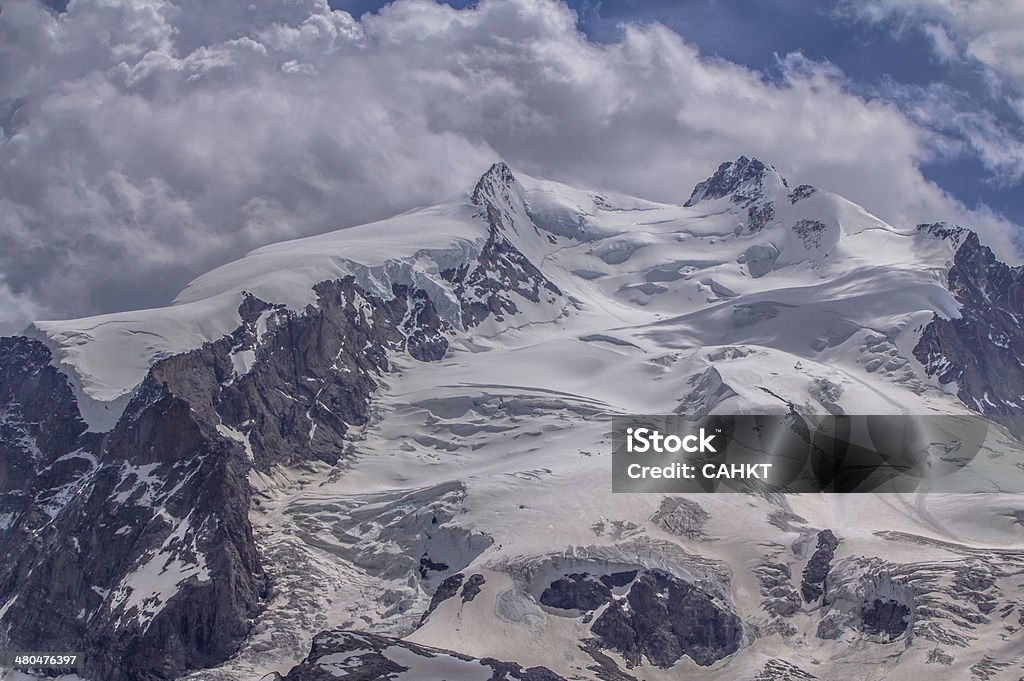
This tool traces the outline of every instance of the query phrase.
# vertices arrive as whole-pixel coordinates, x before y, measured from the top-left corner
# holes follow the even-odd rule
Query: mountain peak
[[[712,176],[696,185],[689,199],[684,205],[688,207],[695,205],[703,200],[712,200],[730,196],[735,203],[747,203],[763,196],[766,179],[773,179],[783,187],[788,187],[786,180],[780,176],[774,167],[755,158],[751,159],[741,155],[737,160],[723,162]]]
[[[510,167],[504,161],[498,161],[491,166],[481,177],[476,184],[472,193],[471,201],[475,205],[484,206],[487,202],[503,194],[507,194],[510,189],[517,185],[517,181]]]

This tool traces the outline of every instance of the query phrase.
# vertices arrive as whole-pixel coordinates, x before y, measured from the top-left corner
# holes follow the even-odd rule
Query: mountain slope
[[[940,495],[702,495],[694,498],[610,494],[608,415],[634,413],[804,413],[1015,414],[1020,271],[996,262],[972,234],[945,224],[898,230],[838,196],[806,185],[793,188],[769,165],[745,157],[723,165],[680,206],[576,189],[518,174],[496,163],[465,196],[377,223],[259,249],[192,282],[169,308],[34,325],[26,338],[3,340],[5,462],[0,537],[0,649],[62,648],[87,650],[86,678],[161,679],[250,679],[272,672],[315,679],[322,649],[291,673],[320,630],[373,632],[366,654],[345,657],[344,678],[373,678],[373,665],[405,665],[423,647],[448,650],[459,679],[506,672],[465,659],[501,660],[562,678],[661,679],[692,672],[705,678],[916,677],[925,668],[953,677],[1012,678],[1023,616],[1020,497]],[[992,427],[977,473],[993,493],[1020,491],[1019,442]]]

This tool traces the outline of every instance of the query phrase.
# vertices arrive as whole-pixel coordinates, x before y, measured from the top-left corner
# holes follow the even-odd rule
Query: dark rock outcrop
[[[801,594],[806,602],[812,602],[821,597],[824,592],[825,584],[839,540],[829,529],[818,532],[817,547],[804,569],[801,587]]]
[[[818,190],[813,186],[805,184],[801,184],[792,190],[788,196],[788,197],[792,205],[813,195]]]
[[[118,424],[89,457],[96,463],[64,494],[64,502],[41,527],[30,514],[3,535],[5,556],[2,600],[12,599],[3,619],[5,650],[31,650],[43,647],[85,651],[86,677],[121,680],[173,678],[186,670],[218,663],[241,643],[267,589],[248,522],[248,466],[189,403],[150,375]],[[31,542],[17,539],[31,533]]]
[[[750,681],[813,681],[819,678],[794,665],[783,660],[773,658],[767,661],[764,666]]]
[[[763,197],[763,182],[769,170],[774,172],[774,168],[758,160],[741,156],[735,161],[722,163],[711,177],[697,184],[684,206],[690,207],[704,200],[713,200],[728,197],[734,203],[746,205],[750,202]]]
[[[1018,437],[1024,436],[1024,420],[1020,416],[1024,407],[1024,367],[1018,359],[1024,355],[1024,267],[1011,267],[999,261],[990,249],[980,243],[977,234],[958,227],[939,224],[919,226],[919,230],[950,241],[958,246],[948,274],[948,288],[960,305],[960,318],[946,319],[936,315],[923,331],[913,352],[929,376],[935,376],[941,384],[956,383],[958,397],[964,404],[992,419],[1003,423]]]
[[[468,579],[462,589],[461,597],[463,602],[472,602],[481,591],[483,586],[486,582],[485,578],[479,574],[473,574]]]
[[[70,487],[93,467],[91,451],[97,449],[99,437],[86,433],[87,427],[81,417],[71,388],[65,376],[50,365],[52,357],[48,348],[38,341],[18,337],[0,339],[0,530],[17,524],[26,513],[30,525],[45,517],[47,521],[60,505],[60,492]],[[14,538],[0,533],[0,549],[9,540]]]
[[[192,351],[163,359],[153,366],[114,428],[106,434],[87,433],[66,378],[50,365],[50,353],[41,343],[21,338],[0,340],[1,404],[0,513],[7,513],[0,537],[0,602],[8,603],[0,627],[0,650],[83,650],[86,677],[117,681],[174,679],[187,671],[216,665],[238,650],[269,591],[248,518],[251,495],[249,471],[313,460],[336,462],[346,453],[345,436],[350,426],[365,423],[376,376],[390,370],[388,354],[405,352],[424,360],[442,357],[447,348],[446,329],[425,292],[395,285],[389,300],[369,295],[350,278],[317,285],[318,304],[294,313],[246,294],[238,308],[242,323],[235,332]]]
[[[610,588],[620,588],[629,585],[635,579],[639,572],[638,570],[629,570],[603,575],[599,578],[602,584]]]
[[[439,665],[443,667],[445,676],[450,681],[459,681],[484,678],[482,674],[489,673],[488,681],[566,681],[562,677],[543,667],[524,668],[520,665],[489,658],[479,659],[451,651],[428,647],[393,638],[363,632],[341,631],[328,631],[317,635],[314,639],[310,654],[284,677],[284,681],[383,681],[399,678],[437,678]]]
[[[424,623],[438,606],[442,603],[455,595],[463,584],[464,576],[462,573],[457,573],[443,580],[432,596],[427,609],[422,616],[420,620],[420,626]]]
[[[606,603],[611,599],[612,592],[610,588],[596,577],[585,573],[573,573],[552,582],[541,594],[540,603],[550,607],[565,610],[593,611]]]
[[[907,629],[911,613],[910,608],[896,600],[876,598],[864,605],[861,615],[862,627],[865,632],[883,637],[889,640],[893,640],[903,634]]]
[[[639,665],[644,657],[658,667],[670,667],[685,655],[701,666],[709,665],[736,652],[742,640],[742,624],[736,615],[717,603],[712,597],[694,585],[660,571],[649,571],[642,574],[633,584],[624,600],[613,600],[595,621],[591,630],[603,647],[616,651],[632,666]]]
[[[473,262],[442,272],[442,276],[451,283],[461,303],[463,324],[466,328],[478,325],[490,315],[499,321],[519,311],[515,298],[520,297],[533,303],[547,302],[553,303],[563,295],[560,289],[543,274],[515,245],[511,236],[514,231],[514,212],[526,213],[517,183],[509,168],[503,163],[497,163],[480,179],[472,195],[472,203],[481,208],[481,215],[488,224],[489,234],[479,257]]]

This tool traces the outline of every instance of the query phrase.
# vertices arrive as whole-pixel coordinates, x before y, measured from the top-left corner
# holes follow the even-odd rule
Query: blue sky
[[[841,70],[850,90],[866,98],[884,98],[892,86],[946,85],[962,95],[970,108],[990,113],[1020,139],[1024,137],[1020,118],[987,83],[983,65],[971,60],[942,60],[935,54],[932,41],[915,21],[901,22],[895,17],[881,22],[869,22],[852,15],[840,3],[791,0],[569,0],[568,4],[577,12],[580,28],[594,41],[609,42],[619,39],[623,22],[658,22],[673,29],[705,55],[741,64],[764,74],[769,79],[779,75],[778,59],[795,51],[816,62],[828,62]],[[983,203],[1019,224],[1024,224],[1024,193],[1019,180],[985,167],[976,154],[966,151],[920,164],[924,175],[973,208]],[[378,0],[332,0],[331,5],[358,15],[377,10],[386,3]],[[449,5],[460,8],[474,4],[457,0]]]

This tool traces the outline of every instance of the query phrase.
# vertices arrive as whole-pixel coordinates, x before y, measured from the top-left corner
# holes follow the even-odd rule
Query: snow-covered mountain
[[[744,157],[722,165],[679,206],[572,188],[493,165],[466,194],[376,223],[266,247],[192,281],[170,307],[34,325],[23,335],[0,342],[0,650],[83,650],[88,679],[397,679],[771,679],[1020,678],[1024,655],[1024,514],[1020,416],[1024,397],[1024,270],[1001,264],[970,230],[944,223],[897,229],[835,194],[806,185],[791,187],[771,166]],[[986,494],[611,495],[609,417],[616,414],[774,413],[790,409],[809,414],[982,414],[996,421],[978,459]]]

